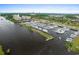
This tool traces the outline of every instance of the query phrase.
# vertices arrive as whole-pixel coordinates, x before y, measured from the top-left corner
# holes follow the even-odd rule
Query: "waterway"
[[[67,54],[71,54],[73,53],[69,53],[66,48],[65,49],[64,42],[61,40],[60,40],[57,38],[47,41],[45,41],[45,38],[41,35],[35,32],[30,31],[27,29],[22,27],[17,24],[15,24],[7,20],[0,20],[0,45],[2,45],[3,50],[5,53],[5,54],[20,55],[58,55],[56,54],[60,55]],[[10,53],[5,52],[9,49],[10,49]]]

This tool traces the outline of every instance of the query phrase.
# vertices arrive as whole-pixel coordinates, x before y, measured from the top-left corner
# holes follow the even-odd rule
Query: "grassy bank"
[[[48,33],[41,31],[32,27],[31,25],[23,23],[21,23],[19,24],[33,32],[37,32],[38,33],[47,39],[46,40],[46,41],[50,40],[54,38],[53,36],[48,34]]]
[[[79,36],[78,36],[71,41],[73,42],[64,42],[67,44],[65,44],[69,52],[71,51],[75,53],[79,53]]]
[[[2,49],[2,46],[0,44],[0,55],[4,55],[4,53]]]
[[[54,38],[54,37],[45,32],[39,31],[41,30],[33,29],[31,30],[35,32],[36,32],[45,37],[46,39],[46,41],[51,40]]]
[[[72,42],[71,50],[74,52],[79,53],[79,36],[77,36]]]

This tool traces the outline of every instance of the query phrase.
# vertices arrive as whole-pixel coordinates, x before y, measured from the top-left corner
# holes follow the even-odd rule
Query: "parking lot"
[[[39,30],[49,33],[49,34],[54,36],[60,40],[69,41],[71,42],[73,39],[74,38],[78,35],[79,35],[79,30],[76,30],[65,27],[55,25],[51,24],[53,25],[41,23],[30,21],[32,22],[25,22],[29,24],[33,27]]]

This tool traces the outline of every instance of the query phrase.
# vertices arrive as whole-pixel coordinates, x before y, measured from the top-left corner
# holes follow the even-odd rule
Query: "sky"
[[[33,13],[31,12],[40,13],[38,12],[43,13],[70,13],[75,14],[73,13],[78,14],[79,14],[79,4],[0,4],[0,13]]]

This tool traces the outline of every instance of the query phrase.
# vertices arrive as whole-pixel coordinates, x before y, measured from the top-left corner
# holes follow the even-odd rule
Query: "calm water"
[[[8,49],[9,47],[12,51],[11,50],[11,54],[38,54],[38,52],[42,47],[43,49],[43,47],[45,43],[44,37],[43,37],[40,35],[34,32],[30,32],[29,30],[23,28],[18,25],[14,24],[8,24],[6,21],[2,20],[0,22],[0,44],[3,46],[4,50]]]
[[[33,54],[37,55],[35,54],[71,54],[69,53],[68,53],[66,48],[64,47],[64,43],[56,38],[53,40],[51,40],[47,42],[46,43],[45,38],[37,33],[29,31],[29,30],[22,27],[16,24],[14,24],[8,21],[4,20],[0,20],[0,43],[3,47],[3,49],[5,52],[5,54],[7,54],[6,51],[7,49],[11,49],[10,55],[11,54],[27,54],[25,55],[30,54],[32,55]]]

